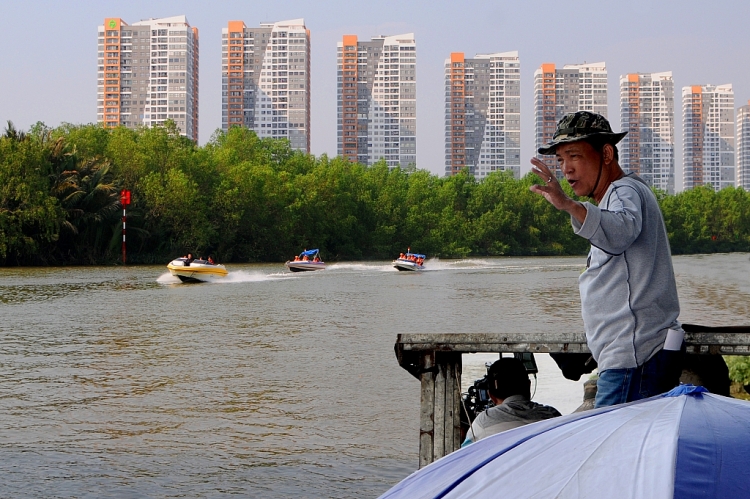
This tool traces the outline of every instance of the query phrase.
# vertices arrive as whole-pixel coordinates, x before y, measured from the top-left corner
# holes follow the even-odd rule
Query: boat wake
[[[331,271],[387,271],[394,270],[390,264],[375,264],[353,263],[337,263],[329,265],[328,270]]]
[[[225,277],[211,282],[207,282],[203,284],[228,284],[270,281],[285,279],[293,276],[288,273],[275,273],[267,274],[260,272],[230,271]],[[155,280],[160,284],[166,285],[181,284],[180,278],[173,276],[167,271]]]
[[[467,259],[443,261],[436,257],[428,259],[425,263],[425,270],[443,270],[466,269],[471,269],[492,268],[497,266],[497,264],[485,260],[477,259]]]
[[[470,258],[466,259],[442,261],[438,257],[427,260],[425,263],[425,271],[454,270],[489,270],[512,273],[536,271],[565,270],[573,268],[578,268],[582,265],[578,262],[570,264],[550,261],[549,265],[530,265],[519,262],[517,263],[505,262],[501,260],[493,259]]]
[[[156,281],[161,284],[166,284],[164,285],[173,284],[178,284],[181,282],[179,278],[175,276],[171,275],[171,273],[170,272],[166,272],[158,277]]]
[[[288,275],[284,273],[277,273],[267,274],[259,272],[231,271],[224,279],[218,280],[215,283],[231,284],[235,283],[256,282],[271,281],[283,279],[288,277]]]

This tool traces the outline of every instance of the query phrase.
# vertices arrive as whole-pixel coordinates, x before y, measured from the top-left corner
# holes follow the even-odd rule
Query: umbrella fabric
[[[488,437],[455,452],[414,473],[384,494],[381,498],[545,498],[550,497],[569,498],[665,498],[750,497],[750,403],[707,393],[703,387],[680,386],[666,395],[539,422]]]

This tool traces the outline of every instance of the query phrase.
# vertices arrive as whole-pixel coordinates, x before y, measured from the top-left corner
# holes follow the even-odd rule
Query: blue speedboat
[[[326,265],[320,258],[318,249],[313,249],[304,251],[292,261],[287,261],[285,264],[288,269],[292,272],[300,272],[321,270],[325,269]]]

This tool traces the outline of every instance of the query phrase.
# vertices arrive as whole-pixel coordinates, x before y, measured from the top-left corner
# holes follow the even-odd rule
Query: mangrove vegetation
[[[521,179],[499,172],[479,181],[466,173],[442,178],[420,169],[389,169],[383,162],[368,167],[339,158],[319,157],[292,150],[286,140],[259,139],[254,132],[241,128],[216,133],[204,147],[178,134],[175,124],[132,130],[123,127],[108,130],[98,125],[64,125],[51,129],[40,122],[27,131],[19,131],[9,122],[0,140],[0,265],[106,264],[120,260],[122,213],[119,193],[123,188],[132,191],[132,202],[127,211],[129,263],[163,263],[183,253],[212,254],[221,262],[284,261],[304,248],[319,247],[326,260],[389,259],[410,247],[429,256],[450,257],[516,255],[575,255],[587,252],[587,242],[571,233],[568,217],[528,190],[537,178],[530,174]],[[750,196],[742,189],[727,188],[717,193],[708,186],[672,195],[657,193],[666,220],[673,254],[750,251]]]

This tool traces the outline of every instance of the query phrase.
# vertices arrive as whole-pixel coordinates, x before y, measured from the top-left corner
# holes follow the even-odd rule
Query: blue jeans
[[[615,369],[609,369],[599,373],[595,403],[595,408],[629,402],[657,395],[668,391],[678,385],[682,370],[682,363],[685,352],[684,342],[680,351],[662,350],[653,355],[648,361],[641,366],[635,368]]]

